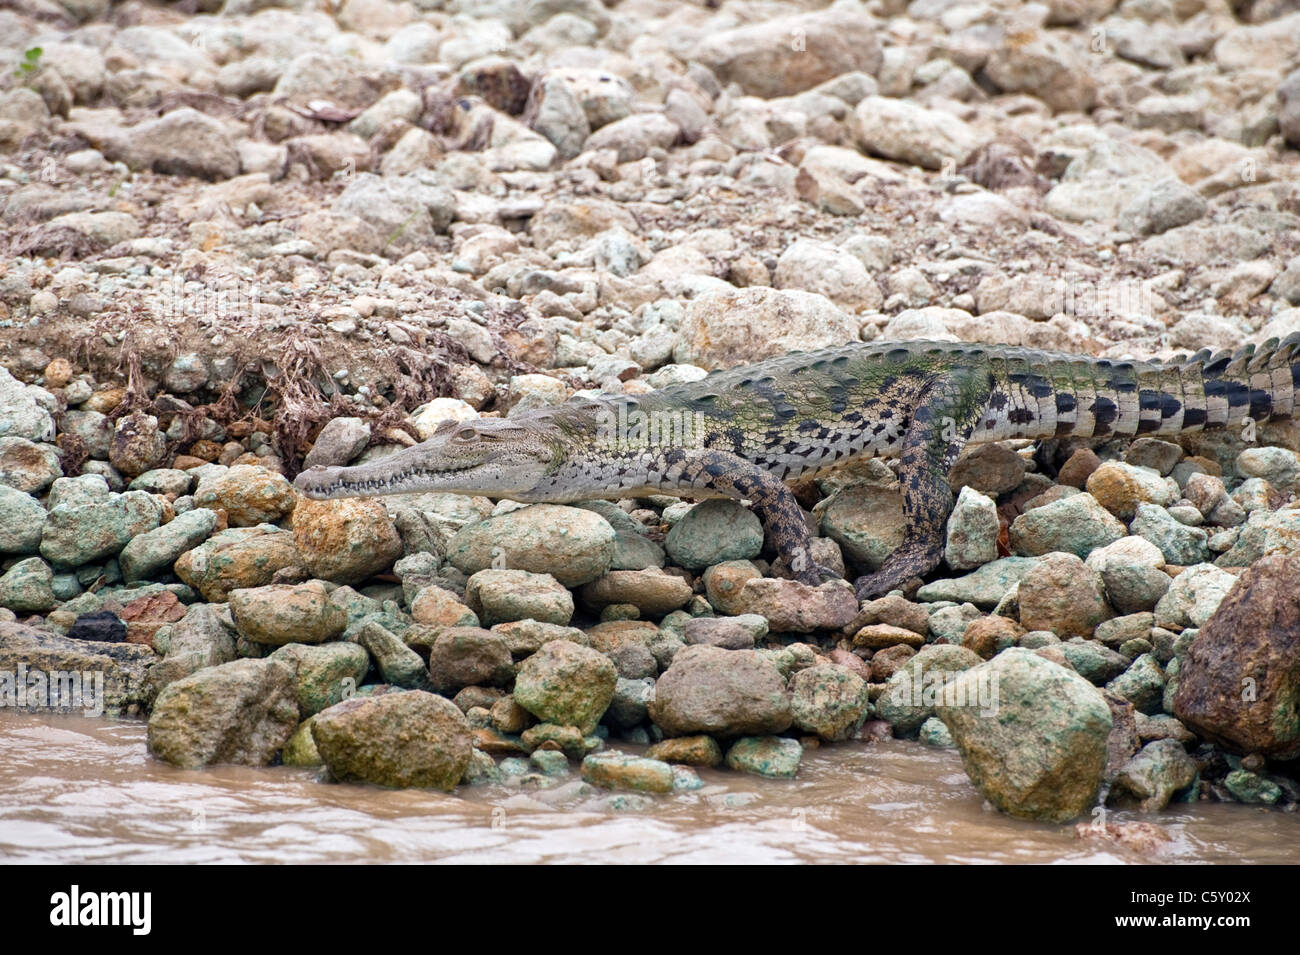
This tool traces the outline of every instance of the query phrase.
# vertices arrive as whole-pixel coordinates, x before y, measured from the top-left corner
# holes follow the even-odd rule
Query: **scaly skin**
[[[531,502],[558,502],[664,493],[693,497],[721,496],[750,500],[765,522],[772,543],[800,580],[815,584],[836,575],[813,560],[805,517],[785,483],[861,455],[898,458],[906,524],[905,541],[876,572],[855,581],[860,599],[878,595],[931,571],[940,559],[953,496],[946,477],[964,446],[1017,438],[1160,436],[1292,417],[1300,381],[1300,335],[1231,353],[1183,355],[1169,362],[1114,361],[1007,346],[936,342],[862,343],[771,359],[644,395],[583,399],[511,418],[448,422],[431,439],[370,464],[346,468],[311,468],[294,483],[308,497],[323,498],[444,490]]]

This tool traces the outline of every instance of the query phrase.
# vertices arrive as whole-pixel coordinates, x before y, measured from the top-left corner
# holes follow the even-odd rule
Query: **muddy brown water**
[[[311,769],[225,767],[179,771],[148,756],[143,722],[0,711],[0,861],[74,863],[397,862],[510,863],[575,862],[648,863],[951,862],[974,863],[1294,863],[1300,861],[1300,815],[1240,806],[1200,803],[1153,815],[1112,811],[1110,819],[1155,821],[1172,838],[1158,855],[1076,837],[1074,828],[1017,821],[987,808],[963,773],[958,755],[910,742],[848,743],[806,752],[797,780],[776,781],[721,771],[701,771],[705,787],[694,793],[632,797],[582,794],[576,771],[555,789],[526,791],[510,786],[461,787],[453,794],[319,783]]]

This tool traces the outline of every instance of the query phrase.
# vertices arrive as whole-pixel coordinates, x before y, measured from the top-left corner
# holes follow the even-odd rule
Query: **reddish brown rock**
[[[1173,702],[1174,715],[1195,731],[1236,752],[1285,759],[1300,755],[1300,587],[1300,555],[1265,557],[1244,572],[1195,639],[1180,665]]]
[[[126,642],[151,646],[155,635],[159,628],[165,624],[176,622],[185,616],[186,610],[172,591],[162,591],[143,596],[131,601],[124,606],[117,616],[127,624]]]

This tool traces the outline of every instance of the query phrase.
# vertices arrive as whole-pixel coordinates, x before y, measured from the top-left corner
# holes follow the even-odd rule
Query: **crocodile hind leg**
[[[946,477],[987,406],[991,388],[987,375],[972,370],[965,373],[947,375],[931,383],[920,396],[903,441],[899,467],[905,525],[904,541],[874,573],[857,578],[854,585],[859,600],[878,597],[932,570],[942,558],[946,522],[953,506],[953,495]]]
[[[771,473],[729,452],[709,449],[694,451],[673,450],[666,453],[662,465],[674,488],[690,486],[739,500],[748,500],[763,522],[770,542],[789,565],[797,580],[815,586],[828,580],[842,578],[834,569],[818,563],[812,556],[810,532],[803,512],[792,493],[781,480]]]

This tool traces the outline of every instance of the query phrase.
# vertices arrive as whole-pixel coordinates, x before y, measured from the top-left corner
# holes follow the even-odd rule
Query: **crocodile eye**
[[[460,442],[469,442],[475,440],[478,436],[476,430],[472,428],[464,428],[454,433],[453,440]]]

